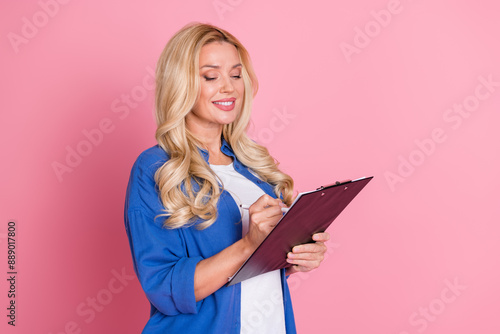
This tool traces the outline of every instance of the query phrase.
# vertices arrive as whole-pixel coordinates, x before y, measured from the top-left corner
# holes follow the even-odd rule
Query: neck
[[[209,153],[209,163],[214,164],[224,164],[226,165],[231,163],[232,159],[221,152],[221,148],[222,140],[221,141],[223,125],[213,126],[204,126],[192,120],[191,117],[186,117],[186,124],[187,128],[197,139]]]
[[[211,123],[206,122],[206,123],[200,121],[190,113],[186,117],[186,126],[189,131],[201,142],[206,146],[206,148],[210,151],[214,148],[220,149],[221,143],[221,138],[223,126],[224,125]]]

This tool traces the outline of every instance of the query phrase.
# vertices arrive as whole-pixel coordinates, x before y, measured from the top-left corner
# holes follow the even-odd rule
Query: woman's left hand
[[[326,232],[314,234],[312,237],[315,243],[304,244],[293,247],[292,252],[287,253],[287,262],[293,264],[293,266],[286,268],[286,276],[297,272],[306,272],[318,268],[320,264],[324,259],[324,255],[327,249],[325,242],[330,239],[330,235]]]

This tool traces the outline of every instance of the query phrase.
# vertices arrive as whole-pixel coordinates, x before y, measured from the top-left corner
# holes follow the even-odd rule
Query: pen
[[[248,210],[250,206],[251,205],[241,204],[240,203],[240,208],[244,210]],[[281,210],[284,214],[285,213],[290,209],[286,207],[282,207]]]

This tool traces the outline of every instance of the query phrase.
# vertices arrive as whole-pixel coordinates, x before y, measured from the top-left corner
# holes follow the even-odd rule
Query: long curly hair
[[[230,43],[236,47],[242,65],[242,77],[244,84],[244,93],[241,111],[233,123],[223,126],[223,137],[232,148],[237,159],[252,170],[264,181],[273,185],[275,194],[283,199],[286,204],[290,205],[293,198],[293,181],[290,176],[280,171],[277,162],[272,158],[267,149],[251,140],[246,133],[250,118],[253,98],[258,90],[258,83],[247,50],[234,36],[220,28],[207,24],[195,23],[187,26],[176,33],[167,44],[158,61],[156,72],[155,111],[157,127],[155,136],[159,146],[167,152],[169,160],[156,171],[155,178],[161,200],[166,212],[160,215],[167,217],[164,223],[165,228],[178,228],[191,225],[201,219],[197,227],[203,229],[214,223],[217,217],[217,204],[222,190],[214,173],[199,151],[204,145],[187,129],[185,119],[196,103],[200,92],[199,57],[202,46],[215,42]]]

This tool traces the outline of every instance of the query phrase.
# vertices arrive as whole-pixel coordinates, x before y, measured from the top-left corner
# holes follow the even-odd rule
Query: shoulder
[[[156,172],[165,162],[169,160],[168,155],[160,146],[156,145],[143,151],[138,157],[133,165],[130,177],[131,180],[138,178],[145,180],[148,179],[152,180]]]
[[[140,154],[136,160],[132,169],[137,169],[145,171],[149,170],[153,172],[153,173],[166,162],[169,158],[168,154],[160,147],[160,146],[156,145],[145,150]]]
[[[158,197],[156,183],[154,177],[156,172],[169,158],[168,154],[163,149],[157,145],[154,146],[143,151],[136,160],[132,168],[127,189],[127,206],[129,209],[134,208],[146,208],[152,211],[157,211]]]

